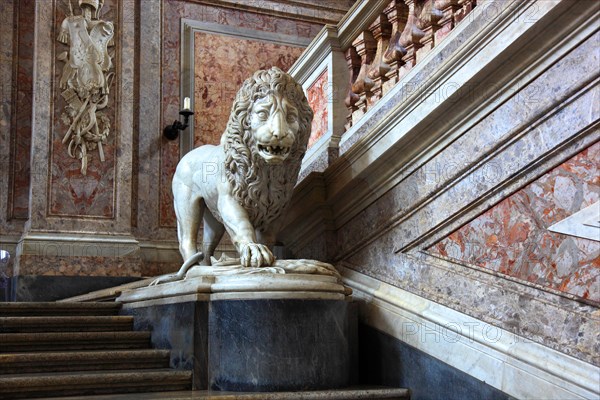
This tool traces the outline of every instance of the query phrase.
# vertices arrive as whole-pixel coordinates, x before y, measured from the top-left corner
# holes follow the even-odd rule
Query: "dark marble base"
[[[68,276],[39,276],[21,275],[10,278],[10,301],[29,302],[54,301],[88,293],[94,291],[109,288],[138,280],[141,278],[129,277],[112,277]]]
[[[160,305],[130,309],[126,308],[122,309],[121,314],[134,316],[134,327],[136,331],[142,330],[151,331],[151,341],[154,348],[171,350],[171,357],[170,364],[171,368],[193,371],[193,385],[196,390],[208,389],[208,357],[207,353],[208,343],[208,307],[207,302],[186,302],[182,303]]]
[[[433,399],[456,400],[514,400],[514,398],[483,382],[436,359],[419,350],[375,329],[359,323],[359,356],[360,380],[362,384],[411,388],[411,400],[428,400]]]
[[[11,297],[10,293],[11,287],[11,278],[6,277],[2,277],[0,274],[0,302],[6,302],[11,301]]]
[[[334,389],[348,386],[351,378],[352,346],[352,332],[357,327],[352,325],[347,301],[317,300],[222,300],[210,302],[209,323],[209,343],[210,387],[215,390],[238,391],[273,391]]]

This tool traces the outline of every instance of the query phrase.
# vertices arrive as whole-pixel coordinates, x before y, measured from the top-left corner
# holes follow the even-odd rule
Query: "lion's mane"
[[[306,151],[311,128],[313,113],[300,85],[289,75],[275,66],[270,69],[257,71],[251,78],[246,80],[238,92],[234,101],[227,126],[221,140],[226,156],[225,161],[225,174],[233,189],[233,195],[246,210],[255,229],[263,230],[279,217],[288,204],[298,177],[302,159]],[[259,155],[255,145],[255,139],[251,133],[248,118],[255,101],[271,93],[279,94],[288,99],[298,110],[299,129],[289,155],[281,165],[268,165]]]

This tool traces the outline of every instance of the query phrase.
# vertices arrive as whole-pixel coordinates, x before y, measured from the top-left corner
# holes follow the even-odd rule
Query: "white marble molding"
[[[123,303],[126,308],[146,307],[149,303],[154,305],[179,303],[188,301],[192,298],[196,301],[234,300],[283,299],[339,300],[348,299],[351,291],[340,283],[337,277],[322,275],[296,274],[255,274],[251,275],[231,275],[187,277],[183,280],[124,290],[116,301]]]
[[[600,241],[600,202],[597,202],[552,225],[547,229],[550,231],[597,241]]]
[[[344,267],[338,266],[342,274],[344,284],[352,288],[354,297],[360,302],[359,318],[368,325],[405,343],[516,398],[523,399],[596,399],[600,397],[600,368],[454,310],[442,305]]]

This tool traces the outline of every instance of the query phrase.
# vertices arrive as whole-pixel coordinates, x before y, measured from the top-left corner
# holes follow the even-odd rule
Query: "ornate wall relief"
[[[69,15],[62,21],[57,40],[69,46],[69,50],[60,53],[58,57],[64,64],[59,84],[66,105],[60,119],[68,128],[62,140],[64,144],[68,144],[68,153],[70,157],[81,160],[81,173],[86,176],[88,164],[88,153],[97,149],[100,160],[105,161],[103,146],[107,141],[111,128],[110,119],[102,110],[107,107],[109,90],[114,77],[112,58],[108,50],[113,45],[114,23],[97,18],[105,0],[78,0],[81,14],[75,15],[69,0]]]

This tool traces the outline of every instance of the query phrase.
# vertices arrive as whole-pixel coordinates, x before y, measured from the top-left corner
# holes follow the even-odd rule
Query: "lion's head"
[[[226,154],[225,169],[227,178],[232,186],[234,195],[247,211],[256,229],[263,229],[280,216],[283,209],[287,204],[296,183],[302,160],[307,148],[313,114],[301,86],[288,74],[276,67],[258,71],[245,81],[235,97],[227,127],[220,141]]]

